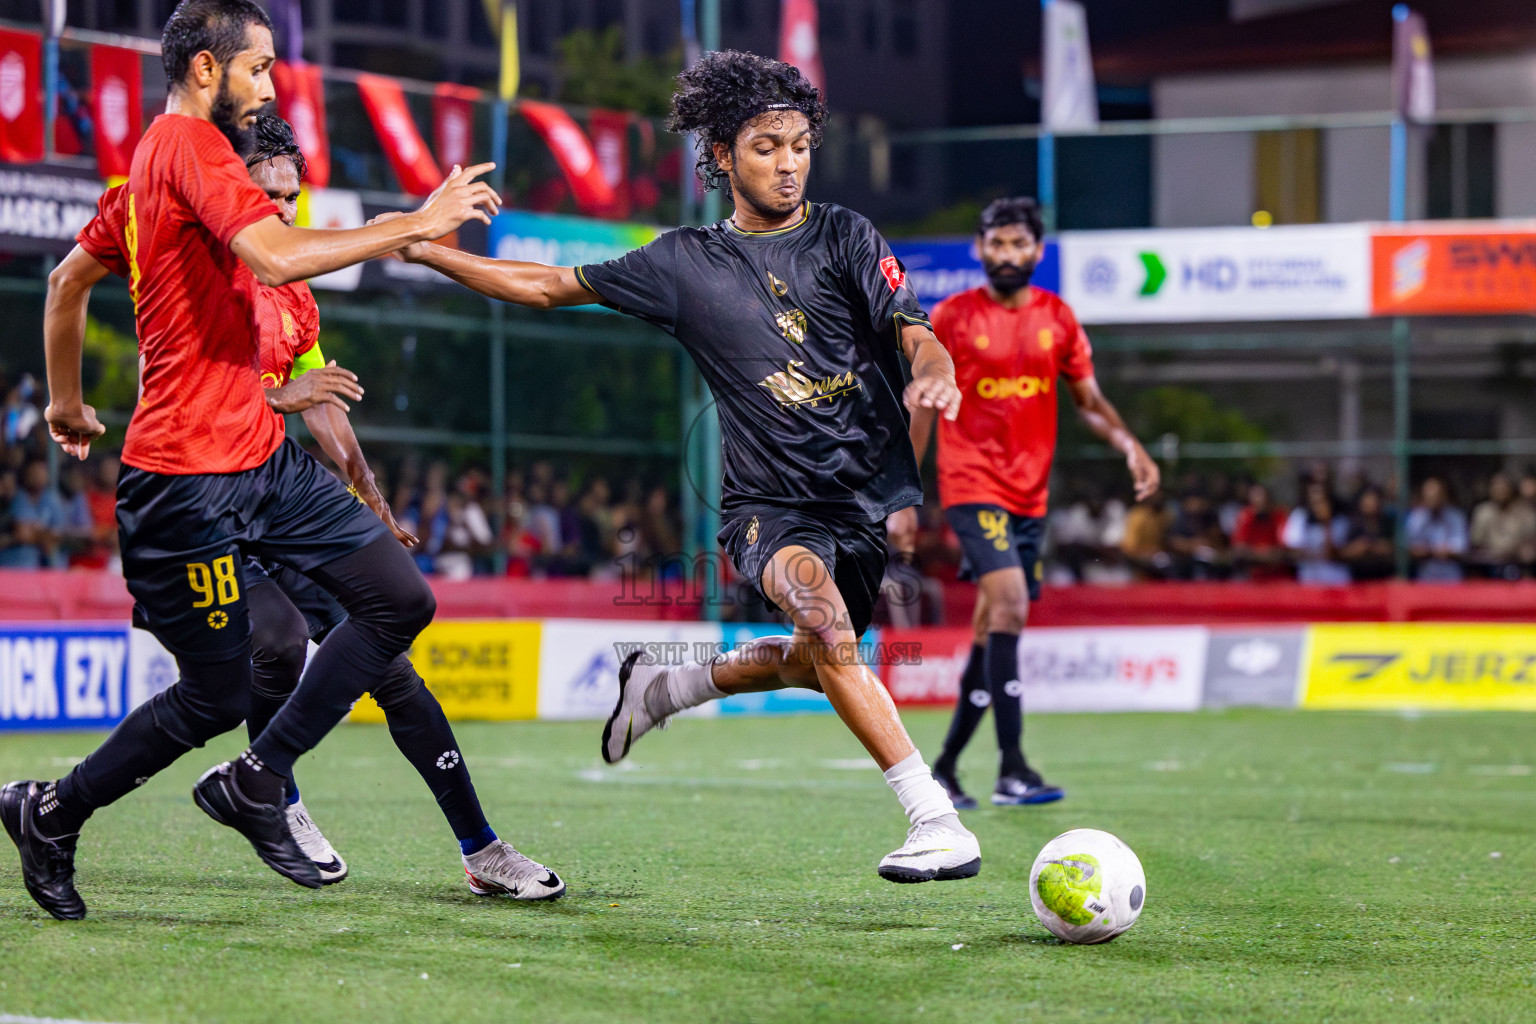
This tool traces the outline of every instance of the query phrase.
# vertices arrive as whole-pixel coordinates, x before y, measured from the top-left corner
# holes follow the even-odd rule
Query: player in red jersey
[[[204,811],[241,832],[268,865],[303,886],[319,887],[320,872],[294,841],[285,814],[285,785],[297,757],[317,744],[429,621],[436,607],[429,586],[382,522],[291,440],[269,408],[258,376],[253,304],[257,285],[277,287],[448,233],[473,216],[487,222],[499,199],[474,177],[489,166],[456,170],[419,210],[385,224],[344,231],[307,231],[284,224],[266,194],[251,182],[232,142],[245,143],[260,109],[273,99],[270,71],[274,58],[270,18],[252,0],[183,0],[166,24],[161,49],[170,88],[166,114],[156,118],[138,145],[129,174],[124,242],[143,365],[141,398],[127,433],[116,504],[124,569],[138,624],[149,627],[178,660],[180,681],[132,712],[101,746],[58,782],[21,781],[0,789],[0,818],[20,852],[26,889],[38,904],[58,918],[81,918],[87,910],[72,881],[79,830],[95,809],[115,801],[190,750],[245,720],[251,687],[250,624],[241,559],[248,552],[278,559],[319,579],[341,597],[350,619],[328,636],[293,696],[236,765],[219,765],[201,778],[193,793]],[[51,400],[45,415],[55,441],[80,458],[104,429],[80,396],[84,309],[76,270],[61,266],[51,278],[44,327]]]
[[[978,580],[979,592],[973,620],[974,638],[955,714],[933,772],[960,809],[977,805],[959,786],[957,760],[988,706],[992,706],[1002,760],[992,802],[998,805],[1045,803],[1062,798],[1062,789],[1047,785],[1023,756],[1018,644],[1031,600],[1039,599],[1040,551],[1057,427],[1057,391],[1062,381],[1089,429],[1125,456],[1139,500],[1157,489],[1160,471],[1100,389],[1094,377],[1090,344],[1072,311],[1058,296],[1028,284],[1041,253],[1043,229],[1038,207],[1031,198],[994,200],[982,213],[977,244],[989,284],[949,297],[933,313],[934,332],[955,361],[957,384],[965,397],[956,420],[940,420],[938,457],[940,502],[965,551],[960,577]],[[913,414],[912,437],[920,461],[926,449],[935,416],[921,409]]]
[[[370,692],[383,711],[393,740],[433,793],[457,839],[471,889],[481,895],[509,894],[521,900],[557,898],[564,890],[556,875],[501,840],[487,822],[451,726],[406,654],[400,654]],[[306,283],[296,282],[277,288],[259,287],[254,302],[260,350],[259,371],[269,405],[278,413],[301,412],[310,431],[348,479],[359,500],[373,510],[401,543],[413,547],[417,539],[400,527],[378,489],[347,416],[347,402],[363,395],[354,375],[325,360],[319,346],[319,310]],[[252,626],[251,654],[254,676],[246,725],[253,742],[296,688],[309,640],[319,643],[348,616],[336,599],[302,574],[281,563],[250,556],[243,565]],[[265,192],[286,224],[295,222],[304,162],[289,125],[279,117],[264,114],[256,121],[253,145],[245,157],[251,179]],[[110,272],[125,278],[126,186],[117,186],[101,196],[98,215],[79,234],[80,249],[68,257],[93,284]],[[318,869],[325,885],[340,882],[348,875],[347,865],[311,818],[294,778],[288,779],[286,813],[291,834]]]

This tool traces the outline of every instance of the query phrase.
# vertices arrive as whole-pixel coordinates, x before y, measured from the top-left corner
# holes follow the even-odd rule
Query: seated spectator
[[[445,579],[456,580],[469,579],[475,573],[475,560],[489,551],[493,539],[493,535],[483,508],[471,495],[472,488],[460,487],[447,496],[444,515],[445,521],[441,545],[435,554],[434,571]]]
[[[1070,574],[1064,582],[1079,582],[1099,584],[1128,582],[1129,578],[1120,556],[1120,545],[1124,538],[1126,514],[1125,505],[1116,499],[1105,499],[1101,493],[1090,489],[1083,499],[1048,513],[1047,540],[1054,560]]]
[[[1378,580],[1392,577],[1395,573],[1395,517],[1385,509],[1382,492],[1377,487],[1365,486],[1355,499],[1355,510],[1349,518],[1344,543],[1339,556],[1349,568],[1354,580]]]
[[[1259,581],[1289,578],[1291,574],[1288,554],[1281,539],[1285,516],[1284,510],[1274,506],[1268,487],[1256,483],[1249,486],[1247,503],[1239,513],[1232,537],[1231,555],[1234,566],[1244,571],[1249,580]]]
[[[28,568],[62,565],[61,537],[67,522],[65,509],[57,493],[50,484],[48,466],[42,459],[35,459],[24,466],[21,478],[21,487],[10,504],[15,521],[17,545],[6,552],[6,564],[13,567]]]
[[[14,567],[14,551],[18,542],[13,506],[13,502],[17,492],[16,473],[8,467],[0,466],[0,568]]]
[[[535,539],[540,555],[551,556],[560,552],[562,545],[559,511],[549,501],[550,484],[538,476],[534,476],[527,482],[526,491],[528,507],[525,528],[528,534]]]
[[[1405,524],[1406,539],[1414,564],[1414,579],[1427,582],[1460,582],[1464,576],[1461,560],[1469,548],[1466,516],[1451,504],[1446,486],[1439,478],[1429,477],[1421,486],[1420,503],[1411,510]]]
[[[1169,532],[1167,542],[1177,576],[1182,579],[1209,580],[1218,578],[1224,573],[1227,539],[1222,531],[1216,509],[1203,489],[1196,487],[1185,491],[1180,500],[1175,521]]]
[[[60,532],[61,554],[69,567],[99,568],[105,567],[105,552],[98,549],[84,474],[80,464],[72,460],[63,466],[60,473],[60,495],[65,514],[65,523]]]
[[[1282,541],[1288,549],[1296,553],[1298,581],[1305,584],[1324,585],[1342,585],[1351,581],[1350,569],[1339,558],[1339,552],[1347,539],[1348,520],[1335,512],[1333,500],[1325,483],[1313,482],[1307,485],[1304,504],[1291,511],[1282,532]]]
[[[115,455],[106,455],[98,465],[96,473],[86,494],[92,528],[93,541],[103,560],[103,566],[120,572],[119,538],[115,514],[116,504],[116,489],[120,468],[120,461]]]
[[[1505,473],[1497,473],[1490,479],[1488,499],[1477,506],[1473,513],[1470,530],[1470,560],[1478,565],[1491,577],[1512,580],[1519,579],[1536,558],[1536,509],[1517,499],[1515,485]]]
[[[1172,569],[1172,560],[1168,550],[1168,535],[1176,515],[1167,505],[1165,493],[1159,490],[1147,499],[1134,505],[1127,513],[1121,551],[1141,579],[1167,579]]]

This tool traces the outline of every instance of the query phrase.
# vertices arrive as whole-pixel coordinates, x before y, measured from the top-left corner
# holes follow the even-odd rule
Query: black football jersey
[[[909,440],[900,339],[902,324],[929,324],[898,260],[867,218],[837,205],[806,204],[802,220],[771,232],[743,232],[728,220],[703,228],[679,228],[618,259],[577,268],[578,278],[608,306],[646,321],[673,335],[695,360],[716,401],[721,430],[723,512],[790,507],[832,518],[871,523],[922,500],[919,473]]]

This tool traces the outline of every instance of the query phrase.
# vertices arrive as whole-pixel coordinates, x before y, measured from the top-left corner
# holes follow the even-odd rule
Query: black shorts
[[[1030,601],[1039,601],[1043,568],[1040,555],[1044,523],[1043,517],[1016,516],[999,506],[984,504],[965,504],[945,508],[946,519],[959,538],[964,556],[959,568],[959,579],[973,581],[990,572],[1010,568],[1020,568],[1024,572]]]
[[[172,654],[198,661],[225,661],[249,651],[250,624],[245,593],[244,564],[247,555],[279,561],[299,571],[315,568],[358,550],[388,532],[377,516],[292,439],[286,439],[263,465],[233,474],[162,475],[124,465],[118,482],[116,515],[120,534],[124,576],[135,602],[134,625],[149,629]]]
[[[285,565],[251,557],[246,560],[246,584],[248,588],[260,585],[276,585],[305,619],[308,637],[318,645],[331,630],[347,619],[347,612],[329,592],[309,578]]]
[[[770,607],[777,605],[761,588],[764,570],[776,552],[788,546],[803,546],[820,558],[830,572],[849,612],[849,626],[857,637],[862,637],[871,621],[888,557],[884,525],[828,519],[787,509],[760,509],[730,513],[717,538],[739,573]]]

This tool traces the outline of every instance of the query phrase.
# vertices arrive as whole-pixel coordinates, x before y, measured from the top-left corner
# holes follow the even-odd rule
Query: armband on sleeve
[[[295,356],[293,363],[290,379],[297,379],[311,370],[322,368],[326,363],[319,344],[317,340],[309,349]]]

